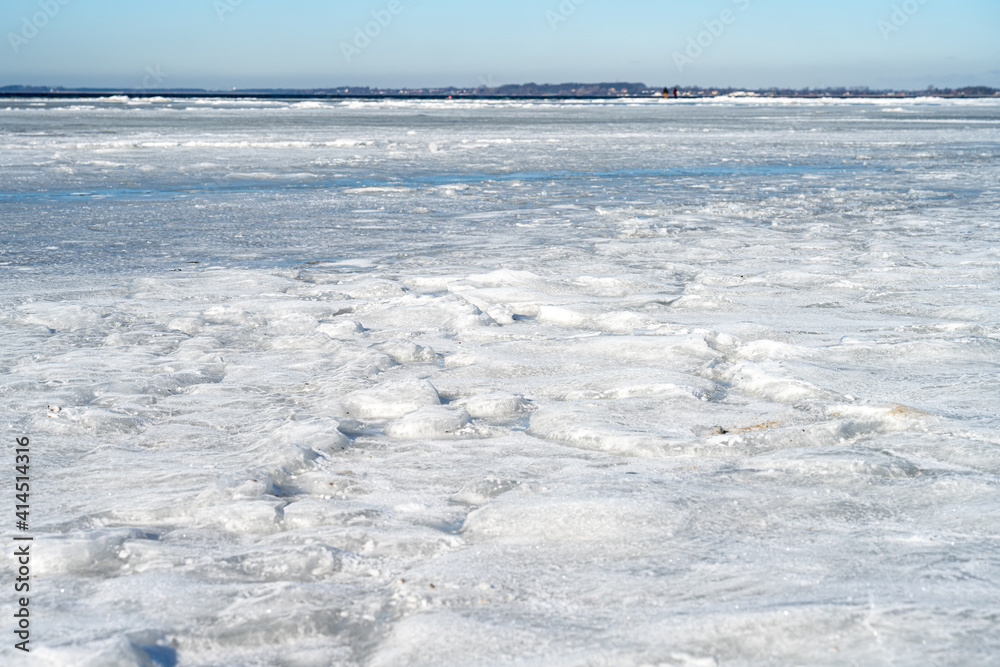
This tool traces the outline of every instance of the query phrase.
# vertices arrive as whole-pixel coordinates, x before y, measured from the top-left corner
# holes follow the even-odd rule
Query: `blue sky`
[[[673,0],[350,0],[4,0],[0,9],[0,84],[136,87],[325,87],[343,85],[408,87],[527,82],[602,81],[640,81],[652,85],[700,85],[747,87],[791,86],[795,87],[856,86],[921,88],[982,84],[1000,87],[1000,6],[999,0],[708,0],[696,2]]]

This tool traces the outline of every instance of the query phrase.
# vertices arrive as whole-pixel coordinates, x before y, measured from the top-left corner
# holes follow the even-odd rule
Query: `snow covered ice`
[[[32,665],[59,665],[516,665],[608,666],[986,664],[1000,661],[1000,103],[989,100],[761,100],[572,102],[147,100],[7,100],[0,112],[0,406],[9,465],[16,436],[32,440]],[[13,515],[4,528],[4,581],[14,578]],[[9,590],[0,605],[8,629],[16,601]],[[9,635],[0,655],[15,658]]]

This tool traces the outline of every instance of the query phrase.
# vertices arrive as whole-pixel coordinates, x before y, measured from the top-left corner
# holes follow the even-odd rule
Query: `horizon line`
[[[86,86],[75,87],[16,84],[0,86],[0,97],[40,96],[44,97],[126,95],[141,97],[166,96],[189,97],[275,96],[294,97],[419,97],[538,98],[597,99],[646,97],[663,95],[667,97],[711,97],[741,93],[750,97],[811,97],[820,96],[853,97],[1000,97],[1000,90],[987,85],[972,85],[943,89],[932,85],[924,89],[874,89],[869,86],[830,86],[822,88],[764,87],[745,88],[729,86],[651,86],[637,82],[567,82],[555,84],[530,82],[514,84],[467,86],[380,87],[357,85],[303,88],[257,87],[217,89],[193,87],[164,88],[145,85],[140,87]]]

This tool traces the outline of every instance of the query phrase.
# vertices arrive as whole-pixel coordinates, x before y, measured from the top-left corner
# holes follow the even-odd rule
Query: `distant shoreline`
[[[0,99],[105,99],[115,97],[125,97],[139,99],[170,98],[180,99],[317,100],[446,100],[461,101],[473,100],[574,101],[596,101],[662,99],[662,96],[644,95],[616,96],[522,95],[452,95],[430,94],[415,95],[405,94],[343,94],[337,95],[242,92],[185,93],[165,91],[154,92],[138,91],[68,91],[64,92],[20,93],[0,92]],[[737,96],[726,94],[697,94],[683,95],[679,98],[671,97],[671,101],[742,98],[751,100],[790,99],[894,100],[935,98],[940,99],[1000,99],[1000,95],[952,95],[923,93],[919,94],[854,95],[771,95]]]
[[[1000,89],[983,86],[972,86],[955,89],[895,90],[873,90],[866,88],[786,89],[779,88],[757,89],[686,87],[649,87],[645,83],[616,83],[591,84],[572,83],[556,84],[514,84],[491,87],[463,88],[458,87],[385,89],[347,86],[316,89],[276,89],[258,88],[225,90],[141,88],[75,88],[32,86],[0,86],[0,98],[101,98],[113,96],[126,96],[136,98],[170,97],[177,98],[314,99],[444,99],[589,100],[662,98],[667,91],[670,99],[701,99],[718,97],[775,98],[901,99],[934,97],[939,98],[1000,98]]]

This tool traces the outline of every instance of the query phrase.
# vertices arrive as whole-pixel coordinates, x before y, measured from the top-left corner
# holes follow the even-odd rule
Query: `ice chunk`
[[[493,477],[477,481],[466,483],[459,492],[452,496],[453,501],[469,505],[481,505],[500,495],[518,487],[518,482]]]
[[[627,456],[662,456],[665,450],[665,443],[661,438],[616,424],[599,421],[582,407],[545,407],[532,414],[528,433],[544,439],[586,449],[592,449]]]
[[[21,314],[20,320],[26,324],[39,324],[53,331],[74,331],[86,327],[97,326],[101,321],[101,315],[93,309],[78,305],[70,304],[46,302],[38,302],[23,306],[19,310]]]
[[[426,406],[403,416],[392,423],[385,429],[385,433],[393,438],[401,439],[447,438],[462,435],[462,431],[470,422],[470,414],[462,407],[442,406]]]
[[[268,435],[268,439],[276,443],[301,445],[324,452],[334,451],[343,449],[349,445],[349,440],[339,429],[340,425],[337,420],[326,418],[313,418],[287,422]]]
[[[432,349],[416,344],[409,340],[398,338],[373,346],[375,349],[389,356],[398,363],[423,363],[435,361],[437,356]]]
[[[355,321],[347,320],[341,320],[339,321],[320,324],[317,328],[317,330],[328,335],[332,338],[356,337],[362,334],[364,330],[361,324]]]
[[[129,553],[126,543],[133,540],[146,539],[155,539],[155,536],[136,529],[103,529],[85,532],[74,532],[63,536],[39,538],[36,542],[37,548],[33,550],[32,564],[34,573],[40,575],[49,575],[59,573],[93,574],[119,570],[128,563]]]
[[[417,380],[385,384],[368,389],[354,392],[345,397],[349,417],[357,419],[396,419],[421,407],[439,405],[441,401],[437,391],[430,382]]]
[[[511,417],[526,410],[529,404],[522,396],[497,391],[496,393],[482,394],[459,401],[473,418],[494,418]]]

